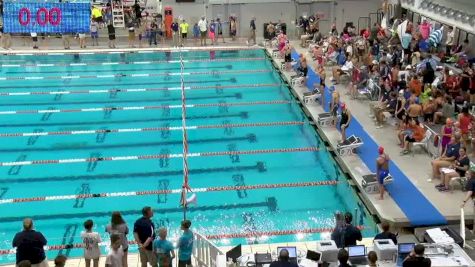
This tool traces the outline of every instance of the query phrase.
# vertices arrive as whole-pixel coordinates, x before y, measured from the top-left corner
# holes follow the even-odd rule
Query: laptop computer
[[[280,251],[283,249],[286,249],[289,253],[289,262],[291,262],[297,264],[297,249],[294,245],[293,247],[277,247],[277,255],[280,255]]]
[[[357,246],[352,246],[348,247],[349,260],[352,265],[368,265],[369,263],[366,256],[366,249],[364,245],[355,245]]]
[[[402,266],[404,260],[410,253],[413,249],[415,245],[415,243],[399,243],[398,246],[398,253],[396,265],[398,266]]]

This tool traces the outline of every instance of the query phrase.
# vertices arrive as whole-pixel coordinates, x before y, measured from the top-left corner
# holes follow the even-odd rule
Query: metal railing
[[[196,262],[196,266],[201,267],[226,267],[226,257],[223,251],[204,236],[198,233],[194,232],[194,237],[193,256]]]
[[[428,131],[432,132],[432,133],[428,141],[427,147],[427,151],[431,156],[432,158],[436,158],[440,156],[441,148],[441,141],[442,139],[440,135],[439,137],[439,133],[435,132],[434,130],[430,128],[426,125],[424,125],[424,128]]]

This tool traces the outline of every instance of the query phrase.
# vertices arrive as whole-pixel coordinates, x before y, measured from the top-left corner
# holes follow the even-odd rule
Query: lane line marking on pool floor
[[[240,70],[218,71],[209,71],[187,72],[183,73],[179,72],[153,73],[148,73],[126,74],[121,73],[117,74],[97,75],[85,75],[51,76],[39,76],[17,77],[0,77],[0,80],[55,80],[59,79],[64,80],[80,79],[109,78],[116,78],[139,77],[159,77],[164,76],[201,75],[210,75],[233,74],[266,73],[272,72],[272,70],[266,69],[262,69],[260,70]]]
[[[108,161],[119,161],[140,160],[144,160],[172,158],[183,158],[184,154],[180,153],[175,154],[163,154],[141,155],[114,156],[104,157],[79,158],[61,159],[53,159],[35,160],[27,161],[5,162],[0,162],[0,166],[14,166],[37,165],[62,164]],[[258,150],[230,151],[202,152],[188,153],[185,157],[208,157],[232,155],[250,155],[261,154],[282,153],[305,152],[311,152],[318,151],[319,147],[311,146],[312,147],[288,148],[260,149]]]
[[[20,137],[43,136],[73,135],[97,134],[110,133],[120,133],[143,132],[170,131],[180,131],[184,128],[181,126],[174,127],[158,127],[136,128],[105,129],[89,130],[63,131],[41,132],[34,132],[12,133],[0,133],[0,137]],[[296,125],[303,125],[306,123],[299,121],[284,121],[280,122],[274,122],[252,123],[230,124],[201,125],[199,125],[186,127],[187,130],[208,129],[234,128],[257,127],[285,126]]]
[[[114,111],[121,111],[144,110],[171,109],[182,109],[181,103],[176,105],[170,105],[148,106],[136,106],[114,107],[96,107],[76,109],[54,109],[32,110],[20,110],[0,111],[0,115],[38,114],[61,113],[93,112]],[[245,102],[223,103],[190,104],[186,104],[186,108],[196,108],[219,107],[247,106],[262,105],[270,105],[289,104],[293,102],[286,100],[276,100],[274,101],[263,101]]]
[[[326,233],[330,233],[334,231],[334,227],[322,227],[320,228],[311,228],[289,229],[284,230],[264,231],[251,231],[253,232],[245,231],[236,233],[216,234],[210,234],[206,235],[206,239],[220,239],[243,238],[254,239],[263,238],[267,238],[271,236],[278,236],[289,235]],[[67,249],[84,249],[84,243],[70,243],[72,244],[53,245],[45,246],[44,249],[46,251],[51,251]],[[0,250],[0,255],[16,254],[16,249],[15,248],[11,249],[6,249]],[[104,241],[98,245],[102,247],[110,246],[110,241]],[[129,240],[128,243],[130,245],[135,245],[137,244],[135,240]],[[362,225],[355,226],[360,230],[364,230],[366,226]]]
[[[183,90],[179,87],[162,87],[160,88],[143,88],[111,89],[102,89],[80,90],[68,90],[46,91],[40,91],[18,92],[0,92],[0,96],[17,96],[40,95],[55,95],[78,94],[90,94],[113,93],[129,93],[142,92],[165,91],[179,91]],[[274,87],[281,85],[278,83],[271,83],[267,84],[250,84],[232,85],[210,86],[185,86],[184,90],[196,90],[219,89],[242,88]]]
[[[151,60],[149,61],[129,61],[107,62],[87,62],[65,63],[48,63],[26,64],[0,64],[0,67],[5,68],[35,67],[56,67],[79,66],[97,66],[104,65],[102,66],[113,65],[146,65],[168,63],[179,63],[179,60]],[[239,58],[231,59],[233,58],[211,59],[190,59],[183,61],[186,63],[215,62],[232,62],[255,61],[260,61],[266,59],[263,57],[250,57],[246,58]]]
[[[62,195],[52,196],[32,197],[22,198],[0,199],[0,204],[22,203],[29,202],[35,202],[54,201],[78,199],[99,198],[121,197],[140,196],[170,194],[182,194],[182,188],[177,189],[159,190],[130,191],[126,192],[93,193],[85,194]],[[267,184],[252,185],[234,186],[203,187],[205,188],[193,188],[192,192],[194,193],[227,191],[244,190],[270,189],[283,188],[312,187],[322,186],[337,185],[339,181],[331,180],[326,181],[299,182],[291,183]]]

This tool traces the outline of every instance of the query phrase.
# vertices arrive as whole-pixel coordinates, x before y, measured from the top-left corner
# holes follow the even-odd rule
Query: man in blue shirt
[[[167,240],[166,241],[167,233],[167,229],[163,227],[159,229],[159,239],[156,239],[153,243],[153,251],[155,254],[157,258],[160,267],[168,267],[172,265],[172,261],[175,256],[174,248],[171,242]]]
[[[182,235],[179,239],[178,244],[177,246],[179,250],[178,253],[179,262],[178,267],[182,267],[191,266],[191,260],[193,244],[193,233],[190,231],[191,221],[187,220],[183,220],[181,224],[181,229],[183,230],[183,234]]]
[[[152,250],[153,246],[153,241],[155,238],[155,232],[154,225],[151,219],[153,216],[153,212],[151,208],[147,206],[142,209],[143,216],[136,221],[134,225],[134,237],[139,249],[139,254],[142,267],[147,267],[147,261],[153,267],[157,267],[157,260]]]

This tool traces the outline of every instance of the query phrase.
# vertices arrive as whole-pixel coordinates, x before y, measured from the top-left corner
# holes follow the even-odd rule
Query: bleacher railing
[[[198,233],[194,232],[194,237],[193,256],[196,262],[196,266],[201,267],[226,267],[226,257],[223,251],[204,236]]]

